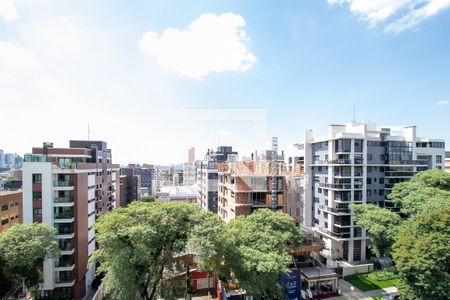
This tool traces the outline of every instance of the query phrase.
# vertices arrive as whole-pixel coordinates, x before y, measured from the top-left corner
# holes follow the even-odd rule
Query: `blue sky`
[[[132,1],[0,0],[0,101],[2,125],[1,149],[23,153],[45,141],[52,141],[58,146],[66,146],[69,139],[87,138],[87,123],[91,124],[91,138],[107,140],[117,162],[177,163],[186,159],[188,147],[195,145],[199,159],[207,147],[216,147],[219,142],[233,145],[246,155],[274,135],[278,136],[282,145],[298,142],[306,128],[325,134],[328,124],[352,121],[355,104],[357,121],[371,121],[381,125],[418,125],[418,135],[450,140],[450,0],[384,0],[218,1]],[[239,110],[249,120],[225,120],[230,114],[230,109]],[[266,116],[262,123],[252,122],[256,112]],[[197,25],[190,33],[187,28],[191,23]],[[166,28],[177,28],[172,34],[166,33]]]

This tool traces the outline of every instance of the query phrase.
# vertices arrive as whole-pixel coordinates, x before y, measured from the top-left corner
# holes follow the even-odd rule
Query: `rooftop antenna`
[[[88,142],[90,139],[90,125],[88,122]]]

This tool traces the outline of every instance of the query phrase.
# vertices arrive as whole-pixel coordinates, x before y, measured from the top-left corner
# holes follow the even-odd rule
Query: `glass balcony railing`
[[[74,245],[71,240],[60,240],[58,244],[61,251],[70,251],[74,249]]]
[[[54,199],[54,203],[69,203],[74,202],[74,198],[70,196],[67,196],[63,197],[55,197]]]
[[[53,186],[56,187],[66,187],[73,186],[73,182],[69,180],[67,181],[60,181],[57,180],[53,181]]]
[[[55,224],[55,229],[57,230],[57,234],[60,235],[73,234],[74,232],[74,230],[71,224]]]
[[[74,217],[74,216],[73,212],[61,212],[57,213],[54,213],[54,218],[57,219],[69,219]]]
[[[74,263],[73,259],[69,259],[65,260],[60,260],[56,262],[55,263],[55,267],[70,267],[75,264]]]
[[[68,275],[61,276],[61,275],[55,279],[55,283],[69,283],[73,281],[73,275],[71,274],[66,274]]]

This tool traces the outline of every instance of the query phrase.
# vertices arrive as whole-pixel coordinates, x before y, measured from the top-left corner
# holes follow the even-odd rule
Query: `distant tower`
[[[273,136],[272,141],[272,153],[271,157],[272,169],[272,211],[276,211],[278,203],[277,198],[277,179],[276,175],[277,171],[278,148],[278,138]]]
[[[195,159],[195,148],[193,147],[191,148],[189,148],[188,153],[188,161],[190,164],[194,163]]]

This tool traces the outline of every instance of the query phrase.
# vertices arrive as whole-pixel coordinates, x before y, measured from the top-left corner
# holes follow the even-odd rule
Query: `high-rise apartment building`
[[[58,230],[56,235],[61,251],[61,256],[57,258],[46,259],[43,264],[44,281],[39,288],[38,298],[59,297],[63,299],[82,299],[90,289],[95,277],[95,264],[88,264],[88,259],[96,247],[94,224],[99,216],[113,209],[120,204],[119,177],[119,166],[112,163],[111,149],[107,149],[107,142],[97,141],[70,141],[70,148],[54,148],[52,143],[44,143],[43,148],[32,148],[32,154],[26,155],[23,167],[23,223],[44,222]]]
[[[193,164],[195,161],[195,148],[193,147],[191,148],[189,148],[188,153],[188,163]]]
[[[149,164],[143,164],[142,166],[138,164],[129,164],[128,167],[134,169],[134,173],[135,175],[139,175],[141,179],[141,188],[146,191],[142,192],[142,194],[152,194],[153,189],[152,187],[153,183],[153,179],[155,178],[156,171],[154,166]]]
[[[121,192],[120,201],[120,206],[122,207],[126,206],[133,201],[140,200],[141,198],[141,176],[135,174],[135,169],[130,167],[122,168],[120,170],[121,175],[120,176],[120,194]]]
[[[217,213],[218,197],[218,165],[223,162],[236,160],[237,152],[233,152],[231,146],[219,146],[216,151],[208,150],[204,160],[199,165],[197,169],[197,180],[198,194],[197,203],[203,210]]]
[[[0,149],[0,171],[5,168],[4,163],[4,150]]]
[[[185,163],[183,166],[183,185],[186,186],[190,186],[195,184],[197,180],[197,167],[195,162],[191,162],[193,163]]]
[[[395,183],[406,181],[418,172],[435,168],[444,169],[445,144],[443,140],[436,140],[417,137],[415,126],[400,128],[377,128],[373,123],[351,123],[344,125],[330,125],[328,134],[324,136],[315,136],[312,131],[305,131],[304,142],[296,145],[297,149],[286,157],[289,170],[294,163],[302,162],[306,178],[306,184],[303,195],[302,226],[313,229],[325,242],[327,247],[320,253],[329,266],[336,267],[334,259],[343,259],[349,262],[365,261],[368,256],[366,250],[368,237],[364,229],[355,225],[349,204],[375,203],[396,210],[392,203],[387,196]]]

